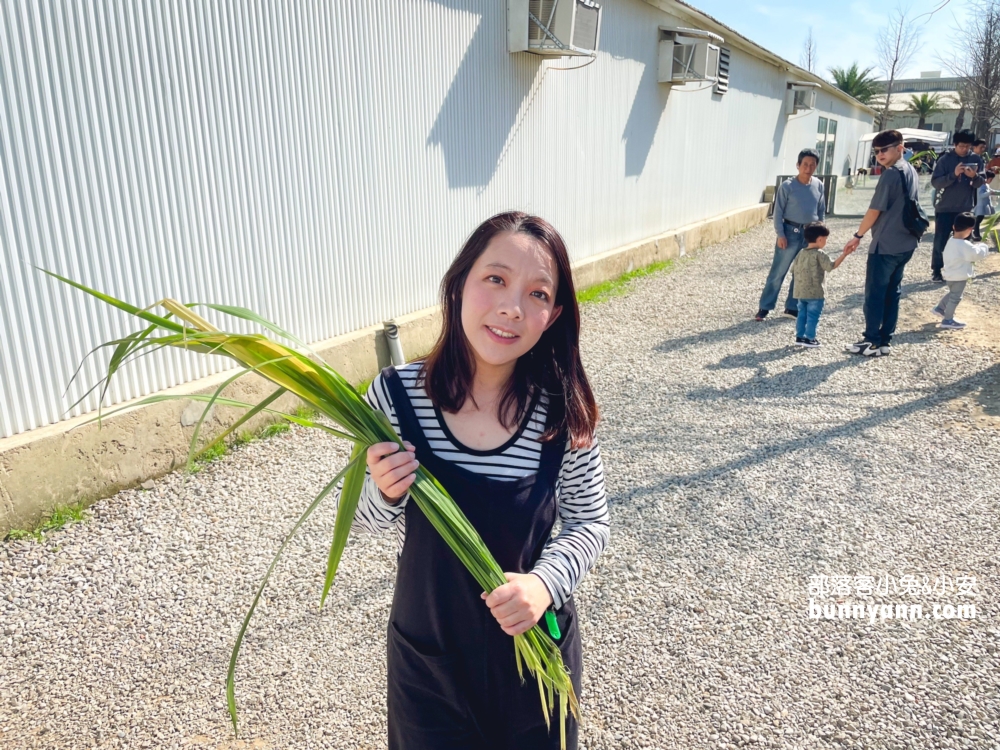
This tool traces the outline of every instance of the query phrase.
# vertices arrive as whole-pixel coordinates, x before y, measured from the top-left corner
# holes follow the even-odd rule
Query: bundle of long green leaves
[[[329,591],[347,541],[366,474],[366,449],[379,442],[402,443],[384,414],[371,408],[349,383],[299,340],[246,308],[213,304],[202,305],[225,315],[254,323],[295,345],[287,346],[258,333],[235,333],[220,330],[192,310],[199,304],[185,305],[168,298],[144,310],[46,270],[48,274],[146,322],[149,326],[101,346],[114,347],[105,376],[80,401],[100,386],[102,402],[111,379],[123,365],[138,356],[166,346],[229,357],[245,367],[224,382],[211,395],[153,396],[138,402],[145,405],[172,399],[192,399],[207,402],[192,437],[188,465],[199,452],[210,450],[249,420],[264,412],[306,427],[320,429],[354,444],[349,462],[317,495],[286,536],[258,588],[237,636],[229,663],[226,686],[229,712],[236,732],[237,716],[234,681],[237,659],[247,627],[275,565],[296,531],[339,483],[343,481],[321,599],[321,607]],[[409,491],[411,497],[486,593],[506,583],[505,575],[480,536],[442,485],[421,465]],[[537,679],[542,710],[548,725],[558,703],[561,743],[565,748],[565,724],[569,710],[579,719],[578,702],[558,647],[538,625],[515,639],[516,667],[523,680],[523,666]],[[221,396],[226,387],[250,373],[257,373],[278,386],[275,391],[255,405]],[[245,413],[229,428],[198,452],[198,439],[206,415],[213,404],[246,409]],[[285,393],[293,394],[340,428],[334,428],[318,421],[270,408]],[[149,311],[158,305],[168,311],[162,316]]]
[[[985,217],[980,226],[980,230],[981,236],[992,238],[993,243],[996,248],[1000,250],[1000,210],[998,212]]]

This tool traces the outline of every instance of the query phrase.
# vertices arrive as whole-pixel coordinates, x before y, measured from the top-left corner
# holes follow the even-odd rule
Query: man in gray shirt
[[[774,226],[777,237],[772,264],[759,304],[759,309],[755,317],[758,322],[763,321],[771,310],[775,308],[782,284],[797,254],[806,244],[803,237],[804,226],[810,222],[823,221],[825,217],[825,204],[822,181],[812,176],[818,167],[819,155],[812,149],[804,149],[799,153],[797,161],[798,176],[784,180],[776,191],[774,205]],[[790,283],[784,313],[796,317],[798,306],[794,294],[794,280]]]
[[[883,168],[869,208],[853,238],[845,245],[844,252],[850,254],[858,248],[861,239],[868,230],[872,229],[872,240],[869,247],[866,274],[864,311],[866,327],[863,340],[847,347],[848,351],[866,356],[885,356],[891,352],[890,342],[897,324],[903,272],[919,243],[919,238],[906,227],[904,220],[907,198],[918,204],[918,183],[916,171],[903,157],[903,137],[897,130],[879,132],[873,140],[873,148],[877,161]]]
[[[935,211],[935,231],[931,265],[932,271],[932,280],[942,283],[943,251],[952,231],[952,226],[957,215],[966,212],[971,212],[976,204],[978,188],[984,183],[985,163],[981,155],[974,152],[975,134],[970,130],[961,130],[954,135],[954,148],[940,157],[935,165],[932,177],[932,186],[939,191]]]

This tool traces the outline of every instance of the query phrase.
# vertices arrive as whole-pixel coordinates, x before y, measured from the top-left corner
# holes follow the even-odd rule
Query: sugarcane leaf
[[[107,374],[104,383],[104,387],[101,392],[99,404],[103,403],[112,378],[130,352],[136,348],[136,345],[147,339],[150,334],[157,329],[157,325],[152,325],[130,336],[121,341],[115,349],[109,361]]]
[[[125,339],[112,340],[92,349],[82,360],[70,379],[63,395],[65,397],[80,373],[87,359],[100,349],[112,346],[116,346],[115,356],[122,344],[131,344],[134,349],[135,336],[142,332],[138,332]],[[110,378],[110,375],[106,375],[88,388],[85,393],[66,409],[64,413],[70,412],[96,390],[104,386],[101,392],[101,397],[99,401],[99,409],[102,404]]]
[[[82,291],[115,307],[168,330],[179,332],[183,330],[181,326],[165,318],[143,310],[135,306],[74,281],[42,268],[35,266],[36,269]]]
[[[130,410],[138,407],[170,401],[186,401],[191,400],[195,401],[208,402],[212,397],[207,394],[156,394],[133,403],[126,404],[111,410],[105,414],[105,419],[121,412]],[[219,405],[247,409],[253,409],[256,405],[237,400],[221,397],[216,400]],[[263,409],[267,412],[291,421],[300,421],[295,416],[273,409]],[[99,416],[95,416],[72,428],[77,429],[100,420]]]
[[[238,306],[216,304],[212,303],[196,303],[195,306],[199,305],[222,312],[229,315],[255,323],[277,334],[303,348],[312,353],[312,351],[309,346],[292,334],[283,329],[249,309]]]
[[[194,328],[203,332],[218,332],[219,329],[191,309],[192,306],[186,305],[170,298],[165,298],[156,303],[158,304],[189,324]]]
[[[359,443],[353,450],[351,460],[351,467],[345,476],[344,484],[341,493],[335,523],[334,534],[329,553],[324,585],[321,597],[320,609],[322,608],[332,584],[347,542],[366,476],[366,455],[368,446]]]
[[[268,396],[243,414],[239,419],[228,428],[209,443],[202,451],[202,453],[207,452],[224,441],[227,437],[252,418],[268,408],[267,407],[287,392],[284,388],[279,387]],[[207,414],[208,408],[205,409]]]
[[[223,382],[215,391],[200,415],[191,439],[188,456],[187,469],[190,473],[194,465],[197,442],[203,424],[210,410],[217,400],[221,395],[222,391],[234,382],[249,374],[254,373],[266,364],[279,361],[285,358],[280,358],[267,363],[263,363],[253,368],[238,372]]]
[[[354,461],[347,464],[321,491],[298,519],[281,544],[265,574],[257,590],[250,607],[242,623],[230,657],[226,683],[227,703],[235,733],[238,731],[237,722],[237,710],[235,698],[235,670],[238,657],[247,628],[259,602],[260,598],[275,567],[288,544],[302,524],[308,519],[323,500],[336,486],[354,465]]]

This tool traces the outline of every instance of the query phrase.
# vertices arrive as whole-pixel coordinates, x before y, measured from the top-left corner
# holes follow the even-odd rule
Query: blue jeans
[[[864,310],[866,327],[863,339],[876,346],[884,346],[889,344],[896,328],[901,294],[901,283],[905,265],[912,259],[913,251],[900,254],[870,254],[867,261]]]
[[[824,306],[825,300],[821,298],[819,299],[798,299],[798,315],[796,321],[796,334],[797,338],[815,339],[818,322]]]
[[[802,229],[785,224],[784,230],[787,240],[787,248],[782,250],[775,244],[774,255],[771,268],[760,299],[759,308],[770,311],[775,308],[782,284],[796,256],[805,245]],[[789,286],[788,296],[785,305],[785,309],[798,310],[797,302],[793,296],[794,290],[794,278]]]

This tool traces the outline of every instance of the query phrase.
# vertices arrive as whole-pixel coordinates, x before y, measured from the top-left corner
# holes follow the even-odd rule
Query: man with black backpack
[[[903,137],[897,130],[881,131],[873,140],[874,156],[883,169],[870,204],[857,233],[843,248],[846,253],[854,253],[866,233],[872,229],[872,239],[868,250],[864,310],[866,325],[863,340],[846,347],[849,352],[871,357],[888,355],[891,351],[890,343],[897,324],[903,273],[929,223],[918,201],[918,179],[915,171],[903,157]]]

